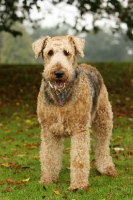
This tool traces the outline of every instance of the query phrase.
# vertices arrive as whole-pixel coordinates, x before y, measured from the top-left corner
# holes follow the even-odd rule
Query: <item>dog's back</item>
[[[93,103],[92,110],[92,115],[96,109],[97,104],[98,100],[98,96],[99,96],[103,81],[102,77],[96,68],[95,68],[90,65],[84,63],[80,65],[80,66],[84,71],[86,75],[89,82],[89,83],[91,90]]]

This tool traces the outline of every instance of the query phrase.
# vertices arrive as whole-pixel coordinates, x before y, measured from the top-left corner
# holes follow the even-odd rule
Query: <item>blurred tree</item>
[[[16,63],[20,64],[27,63],[35,63],[34,55],[32,51],[31,45],[32,41],[31,38],[24,28],[21,26],[16,26],[18,27],[13,27],[17,30],[21,31],[23,34],[23,36],[19,36],[16,38],[15,38],[10,34],[5,32],[1,32],[0,35],[0,41],[1,45],[0,50],[1,53],[0,58],[0,63],[12,64]]]
[[[90,62],[88,61],[97,62],[116,61],[133,61],[133,43],[128,39],[124,33],[119,34],[115,35],[114,34],[106,33],[102,31],[99,31],[98,34],[93,34],[93,32],[91,32],[85,36],[85,48],[84,52],[85,54],[85,58],[84,56],[85,61]],[[129,51],[130,49],[130,53]]]
[[[39,27],[38,29],[34,30],[32,34],[31,35],[31,36],[33,40],[33,41],[41,37],[48,36],[52,37],[60,35],[67,35],[71,33],[71,34],[75,34],[75,33],[72,29],[71,31],[71,27],[69,25],[65,25],[58,28],[56,27],[47,28],[49,27],[46,28],[43,28]]]
[[[95,35],[92,31],[88,33],[83,35],[79,34],[79,38],[80,36],[84,37],[85,41],[85,47],[84,51],[85,57],[83,58],[79,58],[78,56],[78,60],[82,62],[95,62],[114,61],[132,61],[133,59],[133,45],[132,41],[128,39],[126,35],[124,33],[114,34],[109,33],[101,31],[100,31],[96,34]],[[40,28],[34,31],[31,36],[33,41],[37,39],[48,35],[52,37],[56,35],[63,35],[72,34],[68,31],[70,31],[69,27],[65,26],[66,27],[63,26],[58,29],[56,27],[48,28]],[[41,57],[35,61],[38,63],[42,63],[42,59]],[[76,32],[71,33],[74,35],[78,35]]]
[[[29,0],[31,1],[25,0],[21,0],[23,1],[17,0],[0,0],[0,32],[3,31],[5,31],[11,33],[13,36],[22,35],[22,33],[21,31],[16,29],[15,26],[13,29],[13,26],[16,22],[23,23],[25,19],[33,23],[32,19],[30,17],[30,12],[33,8],[34,5],[38,10],[39,12],[40,8],[37,3],[39,1],[37,0]],[[34,25],[35,25],[37,21],[35,19],[34,21]],[[38,0],[41,1],[43,0]]]
[[[85,20],[87,14],[92,14],[93,19],[92,26],[93,24],[93,29],[96,33],[99,29],[99,27],[97,22],[103,20],[101,19],[114,20],[116,26],[112,27],[112,32],[117,32],[121,30],[121,26],[123,23],[126,24],[127,28],[127,32],[126,33],[130,39],[133,39],[133,1],[131,0],[122,0],[124,1],[116,0],[96,0],[98,1],[90,0],[66,0],[65,3],[69,5],[73,5],[77,8],[78,12],[78,15],[76,15],[74,28],[82,33],[83,31],[88,32],[88,27],[87,29],[88,22],[89,21]],[[0,31],[4,30],[11,33],[15,36],[22,33],[20,31],[16,31],[16,29],[12,29],[12,25],[17,22],[23,23],[25,19],[33,23],[33,21],[30,16],[30,12],[32,11],[34,5],[38,10],[39,12],[40,8],[37,3],[40,1],[46,2],[48,0],[21,0],[23,1],[17,0],[0,0]],[[59,5],[60,3],[64,3],[64,0],[51,0],[48,2],[50,2],[54,5]],[[45,11],[47,14],[46,10]],[[80,26],[80,31],[79,29]]]

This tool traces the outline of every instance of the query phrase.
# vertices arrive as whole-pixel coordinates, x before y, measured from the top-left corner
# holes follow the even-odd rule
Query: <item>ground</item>
[[[78,200],[83,199],[87,199],[106,200],[110,199],[117,200],[129,200],[133,199],[133,193],[132,189],[133,185],[133,144],[132,146],[133,138],[133,114],[132,109],[133,99],[131,92],[133,88],[132,78],[133,74],[133,64],[123,64],[119,65],[113,64],[102,64],[99,68],[107,85],[115,114],[114,123],[113,136],[111,142],[111,153],[119,175],[115,178],[111,178],[106,176],[100,175],[94,167],[93,139],[92,138],[91,157],[91,164],[90,179],[91,187],[85,191],[69,192],[67,188],[69,184],[69,157],[70,145],[69,140],[66,140],[65,147],[63,154],[64,162],[60,177],[58,183],[45,186],[40,186],[38,183],[38,179],[40,175],[40,167],[38,155],[39,155],[40,135],[40,131],[36,116],[36,98],[38,90],[39,90],[42,66],[26,67],[18,66],[12,68],[8,67],[0,68],[0,78],[1,82],[0,89],[1,93],[0,100],[2,109],[0,111],[0,141],[1,145],[0,160],[0,191],[1,189],[0,199],[5,200],[23,200],[21,199],[38,200],[45,199],[47,200],[74,199]],[[27,86],[31,88],[30,93],[26,90]]]

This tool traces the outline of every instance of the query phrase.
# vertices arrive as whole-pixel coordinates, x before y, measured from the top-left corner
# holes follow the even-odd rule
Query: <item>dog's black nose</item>
[[[54,74],[57,79],[59,79],[63,77],[64,73],[63,71],[55,71]]]

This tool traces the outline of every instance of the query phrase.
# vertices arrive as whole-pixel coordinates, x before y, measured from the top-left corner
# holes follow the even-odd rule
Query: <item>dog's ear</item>
[[[40,55],[42,51],[45,47],[47,43],[48,39],[51,39],[49,38],[51,37],[47,36],[43,38],[41,38],[32,43],[32,48],[35,54],[35,58],[37,59]]]
[[[68,36],[69,40],[72,41],[75,47],[76,51],[80,57],[84,57],[84,52],[83,51],[85,43],[85,40],[80,38],[69,35]]]

